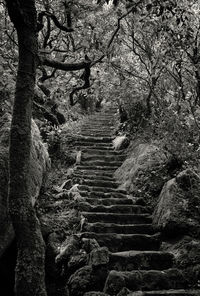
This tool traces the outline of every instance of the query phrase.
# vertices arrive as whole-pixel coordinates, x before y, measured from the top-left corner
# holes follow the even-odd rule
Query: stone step
[[[87,166],[92,166],[92,165],[96,167],[100,167],[98,166],[105,167],[103,166],[110,167],[112,170],[112,167],[116,167],[118,168],[122,165],[123,161],[108,161],[103,159],[101,160],[81,160],[81,164]]]
[[[97,142],[93,141],[91,142],[83,140],[79,139],[81,140],[74,140],[74,145],[78,147],[82,147],[86,148],[85,147],[101,149],[113,150],[113,144],[110,142],[108,143],[104,142]],[[82,150],[81,148],[80,150]]]
[[[108,152],[112,152],[114,151],[113,149],[113,145],[111,144],[106,145],[104,144],[98,145],[94,143],[83,143],[81,144],[77,142],[76,144],[75,142],[76,147],[80,150],[82,151],[86,149],[89,150],[104,150],[106,154]]]
[[[180,270],[174,269],[168,269],[163,271],[155,270],[138,270],[127,272],[116,271],[114,270],[110,271],[105,284],[104,292],[110,295],[116,295],[124,287],[125,287],[132,291],[143,290],[149,291],[153,290],[170,289],[180,289],[187,288],[188,284],[186,280],[183,276]]]
[[[171,268],[173,266],[174,256],[170,253],[166,252],[154,251],[138,251],[132,250],[134,251],[130,251],[114,253],[110,254],[109,269],[120,271],[144,270],[152,270],[150,269],[159,270],[163,270]]]
[[[90,198],[95,198],[99,199],[101,198],[105,199],[112,198],[116,198],[127,199],[127,195],[122,193],[116,192],[113,191],[108,193],[101,192],[95,191],[97,192],[91,192],[80,190],[81,197],[82,196],[84,196]]]
[[[82,173],[77,171],[76,173],[76,170],[73,174],[73,177],[76,178],[85,179],[92,180],[101,181],[105,181],[116,182],[114,177],[107,176],[97,175],[86,173]]]
[[[126,296],[199,296],[200,294],[200,290],[187,290],[183,289],[175,290],[169,289],[171,290],[150,291],[139,291],[130,293]]]
[[[87,148],[89,149],[82,149],[82,151],[85,155],[85,153],[92,156],[93,155],[97,155],[101,156],[99,155],[106,156],[123,156],[124,158],[125,159],[127,155],[124,152],[120,151],[110,150],[106,151],[101,149],[91,149]]]
[[[81,159],[84,161],[94,162],[97,161],[101,161],[109,163],[112,162],[111,165],[116,162],[120,162],[120,167],[121,165],[125,159],[125,156],[121,155],[102,155],[94,154],[92,155],[88,153],[84,153]]]
[[[145,207],[137,205],[112,205],[108,206],[102,205],[98,205],[94,206],[88,203],[84,202],[80,202],[79,205],[79,209],[80,207],[81,211],[90,212],[111,213],[115,213],[126,214],[124,213],[133,214],[138,214],[147,213],[147,211]]]
[[[105,223],[97,222],[95,223],[86,223],[84,226],[84,231],[90,232],[101,233],[109,233],[128,234],[153,234],[156,232],[155,231],[152,226],[152,224],[126,224],[122,225],[113,223]]]
[[[96,129],[82,128],[82,130],[78,133],[79,135],[95,137],[112,137],[110,138],[116,137],[114,129],[107,129],[103,130],[102,128],[100,129]]]
[[[90,123],[86,123],[82,126],[86,127],[84,128],[89,127],[87,128],[91,127],[101,130],[102,127],[112,128],[117,124],[113,121],[108,119],[103,119],[101,120],[95,119],[94,122]]]
[[[97,137],[83,136],[81,135],[75,138],[75,139],[78,143],[79,141],[82,142],[88,142],[92,143],[90,142],[97,143],[111,143],[113,139],[113,137]]]
[[[96,170],[95,169],[89,170],[90,169],[84,170],[80,170],[79,167],[80,167],[79,165],[75,171],[75,173],[80,174],[87,176],[95,176],[102,177],[100,176],[105,177],[111,177],[109,178],[113,177],[113,173],[112,171],[108,172],[110,171]]]
[[[112,167],[112,168],[109,166],[97,166],[95,167],[91,165],[92,166],[89,166],[81,164],[82,165],[79,165],[75,168],[78,170],[91,170],[95,172],[102,171],[109,171],[110,173],[114,173],[115,170],[119,168],[117,167]]]
[[[114,192],[123,193],[121,194],[126,194],[126,191],[124,190],[118,190],[116,189],[118,191],[114,191],[116,190],[114,188],[110,187],[93,186],[84,185],[79,185],[78,188],[81,192],[82,189],[82,191],[95,192],[101,192],[105,193]]]
[[[94,134],[96,136],[100,135],[101,138],[105,133],[106,137],[113,136],[114,134],[114,129],[106,129],[102,130],[101,128],[101,130],[93,128],[94,129],[90,128],[91,129],[87,128],[82,128],[80,132],[79,133],[80,135],[84,135],[88,133]]]
[[[83,232],[81,235],[82,238],[91,238],[96,239],[100,246],[106,246],[111,252],[115,252],[128,251],[132,249],[137,250],[158,250],[160,246],[160,241],[155,235],[139,234],[127,234],[105,233],[99,233],[87,232]]]
[[[147,214],[129,214],[111,213],[107,214],[109,213],[91,212],[82,212],[83,216],[86,217],[88,222],[100,222],[107,223],[126,224],[148,224],[152,223],[152,218]]]
[[[81,184],[84,185],[90,186],[103,187],[107,187],[116,189],[120,184],[114,181],[106,180],[102,180],[98,179],[100,180],[93,179],[95,180],[87,179],[83,179]]]
[[[109,206],[110,205],[121,204],[121,205],[123,204],[132,205],[133,203],[131,199],[119,198],[86,198],[86,202],[87,202],[94,205],[105,205]]]
[[[104,131],[106,132],[111,131],[111,132],[115,130],[115,129],[114,125],[110,125],[104,126],[94,123],[93,122],[91,126],[91,123],[83,123],[81,127],[81,131],[89,131],[104,132]]]

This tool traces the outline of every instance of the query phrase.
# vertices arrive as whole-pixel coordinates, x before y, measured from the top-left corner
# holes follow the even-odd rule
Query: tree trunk
[[[46,296],[44,276],[44,260],[45,248],[40,229],[40,226],[28,192],[29,182],[30,151],[31,149],[31,117],[32,103],[34,92],[37,52],[36,13],[34,0],[6,0],[8,10],[10,17],[16,28],[18,37],[19,51],[19,59],[15,97],[10,135],[9,166],[10,179],[9,180],[9,206],[10,214],[17,240],[18,250],[15,283],[16,296]]]

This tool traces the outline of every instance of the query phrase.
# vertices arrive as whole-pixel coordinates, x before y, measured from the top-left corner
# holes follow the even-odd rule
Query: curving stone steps
[[[172,254],[165,252],[159,251],[161,242],[160,235],[153,230],[152,223],[152,218],[146,207],[134,204],[133,200],[128,196],[126,191],[118,189],[119,185],[113,176],[114,171],[121,165],[126,157],[123,151],[115,151],[112,144],[114,136],[114,132],[117,120],[115,107],[111,107],[106,111],[90,116],[89,120],[83,124],[81,132],[76,138],[75,143],[77,150],[81,150],[81,163],[77,165],[73,177],[80,185],[78,186],[80,194],[85,197],[85,201],[81,202],[79,206],[86,221],[81,234],[81,238],[92,238],[96,239],[101,247],[107,247],[110,252],[110,257],[108,265],[110,271],[105,282],[104,293],[115,296],[125,287],[132,291],[128,296],[162,296],[166,295],[171,296],[195,296],[200,295],[200,291],[188,289],[189,284],[182,274],[181,271],[173,268],[173,263],[174,259]]]

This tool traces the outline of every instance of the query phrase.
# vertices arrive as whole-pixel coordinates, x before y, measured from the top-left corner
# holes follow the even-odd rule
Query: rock
[[[68,180],[64,182],[63,190],[64,189],[65,189],[69,190],[73,185],[73,183],[71,179],[68,179]]]
[[[130,141],[127,137],[126,135],[122,136],[117,136],[113,141],[113,145],[115,150],[119,150],[126,149],[129,145]]]
[[[0,242],[1,240],[0,249],[0,258],[8,246],[12,241],[14,237],[14,232],[10,220],[8,216],[8,206],[7,202],[8,188],[8,158],[9,136],[10,127],[11,119],[11,115],[5,114],[0,120],[0,226]],[[50,168],[50,161],[46,146],[43,143],[41,139],[39,130],[37,126],[32,119],[32,140],[31,153],[30,170],[29,189],[29,193],[32,200],[32,204],[34,205],[42,186],[44,186],[49,168]]]
[[[159,199],[158,203],[153,214],[153,225],[160,230],[164,234],[169,237],[173,237],[181,234],[185,234],[189,233],[198,236],[200,232],[200,190],[200,177],[195,173],[190,170],[186,170],[180,173],[179,173],[177,177],[170,180],[165,184],[161,193]]]
[[[192,287],[196,285],[200,278],[200,241],[199,239],[195,239],[190,236],[185,236],[180,239],[175,241],[166,242],[162,244],[162,250],[165,251],[169,252],[173,254],[175,259],[174,262],[174,267],[181,269],[183,273]]]
[[[86,252],[87,253],[93,252],[91,251],[98,248],[100,248],[100,247],[97,241],[95,240],[97,239],[82,238],[82,247]]]
[[[55,263],[55,258],[59,253],[61,243],[62,239],[59,235],[54,232],[55,233],[51,233],[48,238],[46,244],[46,272],[48,276],[52,276],[53,278],[57,278],[60,276],[61,270],[59,266]]]
[[[68,274],[72,274],[77,270],[86,265],[87,265],[88,258],[88,254],[85,254],[87,253],[83,250],[80,250],[78,254],[72,255],[69,260],[67,266],[67,270]]]
[[[107,247],[100,247],[102,248],[97,248],[92,250],[89,257],[89,265],[95,266],[104,265],[108,264],[109,262],[109,251]]]
[[[76,159],[76,163],[77,165],[81,163],[82,152],[81,151],[77,151]]]
[[[108,273],[106,268],[100,267],[93,268],[93,267],[88,265],[81,268],[74,273],[70,278],[68,282],[68,287],[70,294],[70,295],[77,296],[83,296],[85,292],[94,291],[102,291],[104,286],[105,281]]]
[[[56,257],[55,261],[57,262],[55,263],[61,262],[63,260],[69,260],[70,256],[71,256],[79,251],[80,247],[80,238],[78,236],[74,235],[73,235],[69,237],[62,243],[62,244],[59,249],[59,253]]]
[[[119,296],[127,296],[132,292],[130,290],[125,287],[116,295]]]
[[[68,192],[69,197],[74,200],[78,202],[80,202],[85,201],[85,197],[82,197],[79,192],[78,185],[79,187],[79,184],[75,184]]]
[[[151,205],[153,209],[156,202],[160,192],[165,182],[170,178],[167,173],[167,165],[168,157],[164,151],[156,146],[151,144],[145,143],[136,142],[135,146],[130,147],[127,159],[124,162],[120,168],[116,170],[115,175],[116,179],[121,183],[120,189],[125,189],[130,193],[135,196],[144,198],[145,202]]]
[[[104,292],[107,293],[108,291],[109,295],[111,291],[111,295],[117,295],[119,291],[121,291],[125,286],[126,288],[126,283],[125,278],[122,273],[118,272],[114,270],[111,270],[109,274],[104,287]]]

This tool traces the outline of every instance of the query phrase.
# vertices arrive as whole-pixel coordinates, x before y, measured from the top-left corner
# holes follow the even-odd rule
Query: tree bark
[[[44,276],[44,260],[45,248],[38,220],[28,192],[29,182],[30,151],[31,149],[31,122],[32,102],[34,93],[37,51],[37,24],[35,4],[34,0],[6,0],[9,15],[17,31],[19,48],[19,60],[14,104],[10,135],[9,164],[9,206],[10,214],[17,240],[18,251],[15,281],[15,290],[16,296],[46,296]]]

